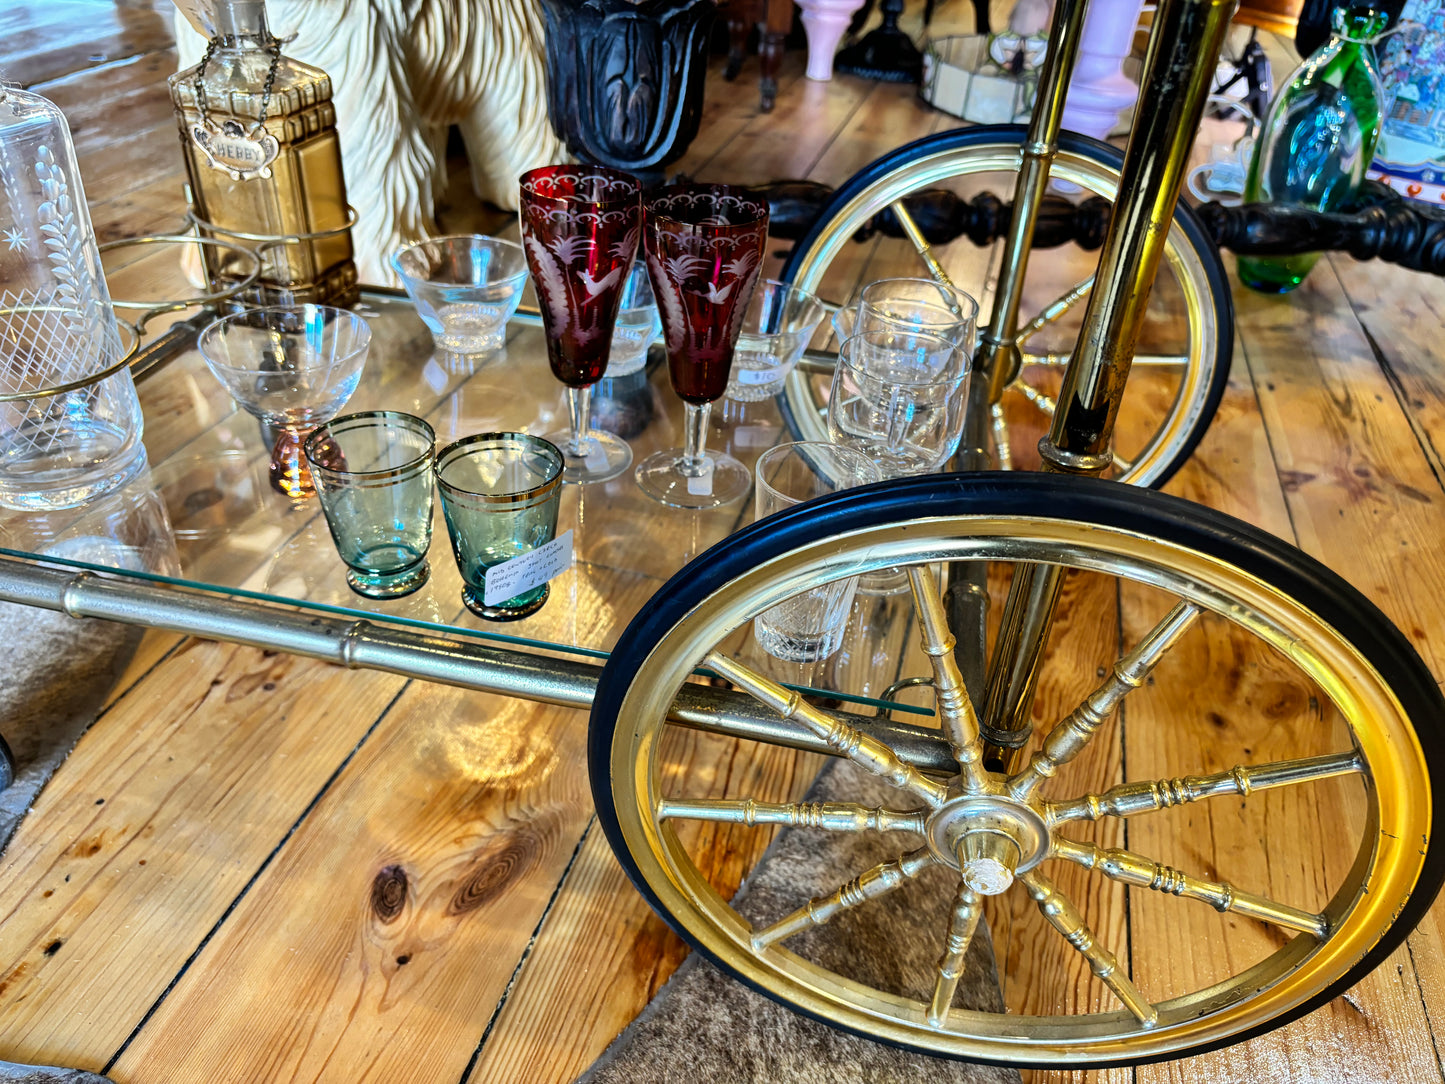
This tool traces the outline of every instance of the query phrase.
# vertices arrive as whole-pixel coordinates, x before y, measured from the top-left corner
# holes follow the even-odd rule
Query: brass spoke
[[[826,923],[838,914],[895,890],[937,861],[926,846],[890,862],[878,865],[846,883],[830,896],[816,898],[776,923],[752,935],[752,946],[756,952],[814,926]]]
[[[1028,401],[1048,417],[1052,418],[1056,411],[1056,403],[1054,399],[1046,394],[1037,390],[1020,378],[1016,380],[1010,385],[1010,389],[1023,394]]]
[[[951,279],[933,254],[931,247],[901,198],[894,201],[890,206],[902,228],[922,260],[930,276],[937,282],[947,286],[954,286]]]
[[[1094,276],[1090,276],[1072,287],[1044,309],[1036,316],[1021,327],[1014,340],[1014,345],[1020,346],[1029,338],[1048,324],[1060,318],[1079,303],[1090,291],[1094,284]]]
[[[1100,872],[1111,879],[1127,884],[1207,903],[1220,913],[1235,913],[1323,939],[1329,930],[1324,916],[1275,902],[1265,897],[1239,890],[1227,882],[1218,882],[1196,877],[1125,849],[1104,849],[1092,844],[1056,837],[1051,844],[1051,855]]]
[[[1122,784],[1097,794],[1044,805],[1045,818],[1052,824],[1078,820],[1096,821],[1105,816],[1125,817],[1159,810],[1216,796],[1229,795],[1247,796],[1255,791],[1352,774],[1364,774],[1364,766],[1358,754],[1351,752],[1248,766],[1239,765],[1219,773]]]
[[[931,1026],[940,1028],[944,1025],[965,965],[965,957],[982,914],[981,898],[961,880],[955,898],[943,957],[938,964],[938,975],[927,1018]]]
[[[1013,470],[1013,465],[1008,423],[1005,412],[1001,404],[995,403],[990,405],[990,416],[996,463],[999,470]]]
[[[930,658],[934,674],[935,697],[942,730],[960,767],[964,789],[969,793],[981,793],[991,787],[989,775],[983,765],[984,752],[979,722],[954,654],[956,640],[951,630],[935,577],[928,566],[910,566],[908,570],[921,630],[923,650]]]
[[[1121,972],[1116,957],[1096,941],[1095,937],[1072,902],[1062,895],[1047,876],[1036,869],[1018,875],[1046,919],[1068,942],[1086,958],[1094,974],[1109,987],[1134,1017],[1146,1028],[1158,1022],[1158,1012],[1145,998],[1129,977]]]
[[[731,682],[786,718],[800,723],[834,749],[871,773],[879,776],[894,786],[908,791],[935,808],[948,799],[947,787],[924,776],[914,767],[897,756],[889,746],[806,702],[798,693],[766,678],[740,663],[713,651],[706,657],[706,665]]]
[[[1063,720],[1052,729],[1026,767],[1008,780],[1007,789],[1018,799],[1025,800],[1061,767],[1081,753],[1101,725],[1128,693],[1142,685],[1150,671],[1189,628],[1200,613],[1198,606],[1180,601],[1132,650],[1117,661],[1109,677]]]
[[[924,813],[836,802],[766,803],[752,799],[682,800],[665,799],[659,804],[658,819],[685,819],[740,824],[748,826],[779,825],[847,832],[904,830],[922,834],[924,830]]]

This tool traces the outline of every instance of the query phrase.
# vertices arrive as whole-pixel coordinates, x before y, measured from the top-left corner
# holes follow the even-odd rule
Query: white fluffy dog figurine
[[[547,118],[543,24],[536,0],[268,0],[268,18],[273,34],[297,37],[283,46],[287,55],[325,70],[331,79],[349,201],[359,213],[352,240],[362,282],[392,283],[389,258],[398,248],[434,233],[434,203],[445,187],[445,147],[449,128],[456,124],[464,140],[476,196],[508,210],[517,209],[519,175],[530,168],[568,159]],[[176,26],[181,71],[199,62],[206,42],[178,12]]]

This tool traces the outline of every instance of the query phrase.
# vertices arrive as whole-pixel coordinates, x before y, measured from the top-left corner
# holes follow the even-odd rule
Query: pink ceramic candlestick
[[[1063,119],[1063,127],[1102,139],[1116,126],[1122,112],[1137,99],[1138,87],[1122,73],[1123,60],[1130,53],[1142,0],[1092,0],[1088,6],[1078,56],[1068,90]]]
[[[807,78],[819,81],[831,80],[834,58],[838,45],[854,14],[862,5],[865,0],[796,0],[802,11],[802,19],[808,43]]]

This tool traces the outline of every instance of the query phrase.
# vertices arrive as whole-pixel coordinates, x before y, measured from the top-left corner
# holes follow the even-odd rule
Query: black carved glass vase
[[[712,0],[540,0],[545,19],[549,115],[554,129],[578,159],[631,172],[647,185],[662,182],[664,167],[681,157],[699,130],[709,37],[717,3]]]

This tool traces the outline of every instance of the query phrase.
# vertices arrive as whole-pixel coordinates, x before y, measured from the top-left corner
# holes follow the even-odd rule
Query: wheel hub
[[[926,836],[930,850],[939,860],[959,870],[968,886],[982,895],[997,895],[1009,887],[1016,873],[1025,871],[1040,863],[1048,852],[1049,832],[1043,818],[1032,808],[1015,800],[997,795],[970,795],[952,799],[936,809],[926,822]]]

